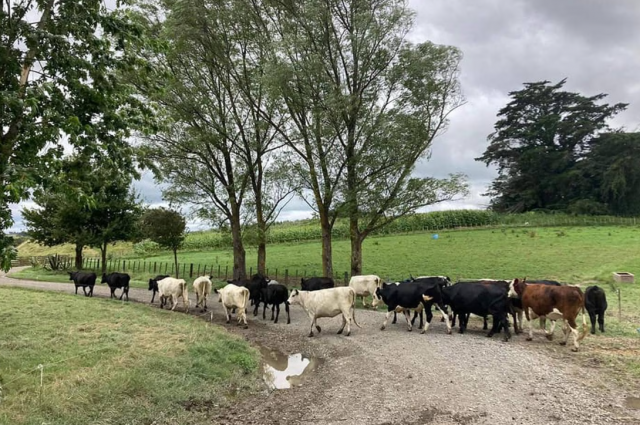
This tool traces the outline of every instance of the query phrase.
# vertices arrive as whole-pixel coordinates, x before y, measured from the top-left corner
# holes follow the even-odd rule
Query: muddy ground
[[[320,319],[322,334],[308,338],[309,322],[299,306],[291,306],[291,324],[287,325],[283,308],[278,325],[263,319],[250,315],[249,329],[245,330],[232,323],[226,326],[220,305],[212,299],[213,321],[254,344],[285,353],[298,353],[321,360],[315,371],[308,375],[298,387],[282,390],[271,390],[260,384],[258,393],[236,396],[225,406],[188,406],[212,411],[212,423],[277,424],[525,424],[640,424],[640,410],[634,409],[630,397],[640,397],[640,382],[622,382],[612,370],[589,355],[590,340],[598,337],[588,336],[579,354],[558,345],[561,334],[557,329],[555,342],[548,342],[540,330],[534,334],[534,341],[526,342],[521,334],[506,343],[498,335],[491,339],[485,337],[479,320],[471,323],[467,335],[447,335],[445,325],[436,318],[424,336],[415,330],[409,333],[400,316],[397,325],[389,324],[385,332],[379,329],[385,315],[380,311],[356,310],[356,318],[363,329],[354,327],[350,338],[336,334],[342,319]],[[73,285],[17,280],[0,276],[0,285],[73,292]],[[130,292],[131,301],[150,302],[150,292],[132,288]],[[108,288],[96,284],[94,296],[109,296]]]

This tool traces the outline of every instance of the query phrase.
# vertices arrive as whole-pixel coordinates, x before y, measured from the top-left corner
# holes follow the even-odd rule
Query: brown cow
[[[585,313],[583,292],[577,286],[552,286],[541,284],[527,284],[526,279],[520,280],[516,278],[510,285],[509,296],[515,298],[521,298],[522,306],[529,325],[529,332],[528,341],[532,340],[533,332],[532,320],[540,316],[545,316],[552,320],[563,320],[563,332],[566,338],[559,344],[566,345],[569,337],[569,330],[574,336],[574,346],[571,351],[578,351],[579,343],[586,335],[588,328]],[[583,325],[583,334],[579,335],[576,319],[580,311],[582,311]],[[554,321],[549,332],[545,331],[547,338],[551,341],[555,325]]]

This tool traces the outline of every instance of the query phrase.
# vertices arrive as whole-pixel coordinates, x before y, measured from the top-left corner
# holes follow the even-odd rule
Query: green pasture
[[[0,423],[16,425],[27,424],[148,424],[207,423],[206,413],[211,407],[232,400],[237,391],[250,391],[259,363],[259,353],[245,342],[220,328],[188,315],[156,309],[132,303],[117,303],[97,298],[73,297],[61,294],[0,287],[3,306],[0,310],[0,389]],[[40,381],[39,364],[44,365],[42,387]],[[189,406],[208,406],[208,409],[190,409]]]

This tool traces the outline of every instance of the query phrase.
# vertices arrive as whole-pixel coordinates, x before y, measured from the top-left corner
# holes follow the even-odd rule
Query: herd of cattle
[[[585,308],[590,317],[592,335],[597,321],[600,331],[604,333],[604,315],[607,305],[605,292],[597,286],[588,286],[584,292],[577,286],[563,285],[556,281],[519,279],[507,280],[484,279],[452,283],[450,278],[445,276],[422,276],[388,284],[375,275],[353,276],[348,287],[336,287],[332,278],[317,277],[301,280],[301,290],[293,289],[290,293],[288,287],[257,273],[251,279],[229,280],[223,288],[213,290],[223,307],[228,324],[237,309],[237,322],[247,328],[247,309],[252,305],[254,317],[258,314],[260,304],[263,303],[263,319],[265,319],[267,306],[271,305],[271,319],[277,324],[280,311],[280,305],[284,304],[287,315],[287,324],[290,324],[289,305],[300,305],[311,321],[309,336],[313,336],[314,327],[320,333],[317,318],[342,316],[341,334],[346,326],[346,337],[351,333],[351,322],[360,327],[355,320],[355,297],[362,297],[362,303],[366,308],[366,297],[372,296],[371,307],[376,308],[382,302],[388,307],[381,330],[385,329],[392,313],[396,324],[397,313],[404,314],[410,332],[419,314],[421,333],[426,333],[433,317],[433,305],[442,315],[441,321],[446,323],[447,333],[451,333],[457,319],[459,323],[459,333],[464,333],[471,313],[484,319],[484,330],[488,329],[487,317],[492,315],[493,323],[487,337],[503,332],[505,342],[511,338],[509,315],[513,317],[513,329],[516,334],[523,332],[523,314],[528,320],[528,341],[533,337],[533,320],[538,318],[547,338],[551,341],[557,320],[562,320],[564,337],[562,345],[567,343],[569,335],[573,335],[573,352],[577,350],[588,329],[585,314]],[[151,304],[158,293],[161,309],[171,300],[171,310],[175,309],[181,297],[186,312],[189,308],[187,281],[160,274],[149,281],[149,290],[153,291]],[[111,273],[102,275],[101,283],[107,283],[114,299],[116,289],[123,289],[119,300],[128,295],[130,276],[123,273]],[[207,312],[207,299],[212,289],[211,276],[202,276],[195,279],[192,285],[196,295],[196,306]],[[81,286],[85,296],[92,296],[97,277],[95,273],[70,272],[70,280],[74,281],[76,293]],[[582,312],[582,333],[578,331],[577,317]],[[546,319],[551,321],[550,330],[546,329]]]

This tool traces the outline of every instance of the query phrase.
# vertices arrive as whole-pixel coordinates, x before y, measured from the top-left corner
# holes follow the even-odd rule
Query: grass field
[[[532,228],[453,230],[439,232],[439,239],[432,239],[432,233],[418,233],[369,238],[365,241],[363,249],[363,273],[377,274],[385,278],[397,279],[420,274],[448,275],[452,278],[511,278],[521,276],[557,279],[570,282],[604,277],[608,279],[613,271],[627,271],[640,273],[640,227],[611,226],[603,227]],[[290,274],[306,272],[308,276],[321,273],[320,253],[322,248],[319,242],[307,242],[296,244],[280,244],[267,246],[267,265],[272,275],[277,267],[280,277],[287,268]],[[231,266],[233,253],[229,250],[179,252],[179,262],[213,265]],[[341,275],[349,269],[350,241],[335,241],[333,245],[334,270]],[[147,261],[172,261],[170,253],[146,257]],[[247,250],[247,267],[255,266],[257,259],[255,250]]]
[[[116,303],[101,299],[79,297],[11,288],[0,288],[0,296],[3,306],[0,310],[0,386],[0,424],[63,424],[67,425],[144,423],[148,424],[209,423],[203,409],[187,409],[191,405],[210,405],[222,403],[239,389],[246,390],[255,381],[246,377],[255,375],[259,364],[259,353],[245,342],[221,329],[189,316],[129,303]],[[43,385],[40,389],[39,364],[44,365]]]

